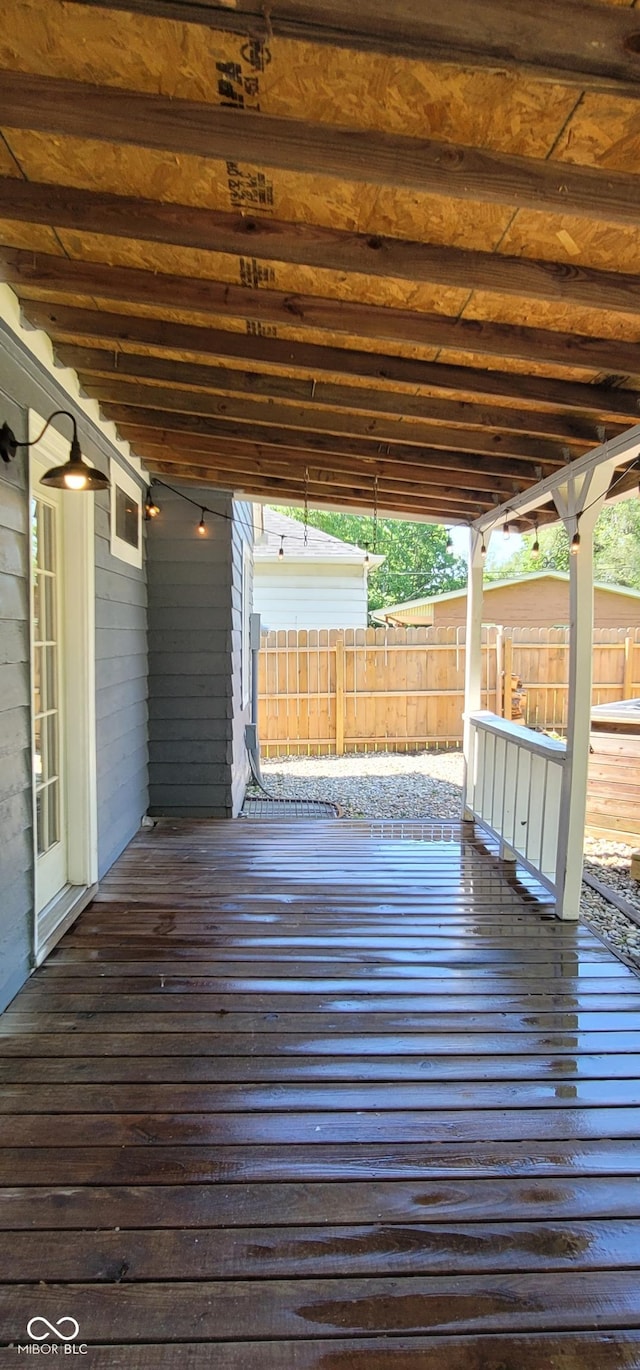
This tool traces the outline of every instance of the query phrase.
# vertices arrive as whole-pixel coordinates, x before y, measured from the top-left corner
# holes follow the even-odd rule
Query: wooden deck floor
[[[640,1147],[640,981],[586,930],[556,923],[450,829],[434,830],[431,841],[409,840],[413,827],[317,821],[303,824],[165,824],[135,841],[105,881],[98,897],[0,1021],[0,1192],[1,1366],[15,1365],[31,1317],[77,1319],[90,1367],[134,1370],[597,1370],[640,1366]]]

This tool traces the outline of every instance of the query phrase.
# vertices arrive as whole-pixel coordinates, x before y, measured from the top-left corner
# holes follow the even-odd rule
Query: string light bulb
[[[509,523],[507,519],[505,519],[503,530],[503,536],[505,540],[510,539],[511,531]]]
[[[484,537],[483,537],[480,551],[483,562],[486,558],[487,552],[487,548],[485,542]]]
[[[540,545],[538,535],[538,525],[534,525],[535,531],[535,539],[532,545],[531,552],[532,558],[536,560],[540,557]]]
[[[370,562],[369,547],[369,543],[365,544],[365,549],[364,564],[368,566]]]
[[[280,547],[278,551],[278,557],[280,560],[284,559],[284,535],[281,535],[280,540]]]
[[[450,554],[453,550],[453,542],[450,530],[447,537],[446,546],[445,551]]]
[[[145,520],[151,520],[158,516],[160,512],[160,508],[153,498],[151,488],[149,488],[147,492],[144,508],[144,512]]]
[[[579,553],[580,549],[581,540],[579,531],[577,529],[571,541],[570,548],[570,553],[575,556]]]
[[[201,508],[201,519],[197,530],[200,536],[206,536],[207,532],[205,520],[205,508]]]

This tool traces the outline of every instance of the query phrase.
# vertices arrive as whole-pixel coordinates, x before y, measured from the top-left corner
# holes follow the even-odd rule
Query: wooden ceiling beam
[[[180,388],[191,387],[227,397],[247,396],[313,406],[310,413],[326,409],[342,411],[335,421],[348,427],[350,420],[343,415],[379,414],[402,420],[434,422],[563,439],[567,443],[585,444],[598,442],[597,423],[593,418],[570,414],[565,417],[551,412],[503,405],[490,407],[463,401],[409,395],[387,390],[373,389],[244,372],[237,369],[177,362],[165,358],[62,345],[57,348],[58,359],[77,371],[88,393],[93,394],[97,376],[121,380],[165,383]],[[612,432],[618,432],[623,425],[614,425]],[[268,405],[263,404],[268,422]]]
[[[268,446],[286,446],[323,453],[345,451],[352,455],[377,457],[382,443],[374,439],[302,429],[207,415],[194,412],[195,406],[185,407],[182,401],[169,395],[163,407],[149,400],[148,405],[123,402],[122,398],[100,401],[104,414],[119,423],[132,422],[147,428],[172,427],[177,431],[197,433],[208,436],[261,442]],[[519,438],[515,441],[507,434],[466,433],[462,430],[448,430],[449,442],[438,436],[439,430],[434,425],[428,451],[440,451],[442,464],[446,466],[446,452],[455,448],[456,454],[471,453],[478,462],[481,457],[499,458],[503,452],[509,459],[524,454],[538,467],[555,464],[556,470],[566,464],[567,455],[553,444]],[[410,460],[425,449],[406,442],[383,443],[383,446],[400,459],[405,457]]]
[[[360,459],[343,453],[322,455],[320,459],[314,453],[287,446],[271,448],[259,443],[213,438],[176,433],[158,435],[147,429],[128,423],[120,427],[121,434],[137,450],[144,451],[145,456],[162,451],[168,443],[173,453],[181,460],[188,460],[195,455],[212,458],[218,464],[245,469],[251,468],[266,473],[281,466],[299,477],[307,467],[330,474],[345,475],[369,482],[372,489],[376,477],[386,484],[413,482],[419,486],[430,487],[436,492],[446,485],[447,492],[453,496],[457,493],[466,501],[471,490],[474,498],[488,498],[489,504],[508,500],[516,488],[526,488],[527,482],[508,481],[480,470],[463,472],[443,466],[442,462],[400,463],[388,457]]]
[[[362,470],[355,472],[310,465],[302,467],[276,461],[261,464],[235,458],[222,454],[193,454],[191,458],[180,457],[171,449],[156,446],[145,451],[145,458],[152,462],[157,460],[174,462],[178,471],[185,464],[196,460],[202,469],[212,468],[220,472],[227,471],[229,479],[255,481],[273,477],[298,483],[304,492],[306,483],[305,470],[309,473],[308,489],[310,494],[317,487],[351,488],[355,485],[368,492],[368,497],[373,499],[373,488]],[[479,507],[490,509],[496,504],[484,491],[470,490],[465,493],[455,488],[451,489],[445,485],[438,489],[417,480],[396,481],[385,478],[378,482],[378,499],[387,502],[396,498],[415,499],[421,502],[428,501],[432,508],[457,509],[459,517],[468,517],[471,509]]]
[[[236,110],[210,104],[18,71],[3,70],[0,85],[0,126],[78,137],[223,161],[235,161],[357,182],[370,182],[373,176],[377,185],[402,188],[457,199],[582,216],[595,221],[636,225],[640,220],[638,177],[602,169],[510,155],[493,151],[368,130],[356,130],[244,111],[239,118]]]
[[[374,234],[362,234],[310,224],[295,223],[185,205],[94,192],[83,189],[0,177],[0,200],[13,221],[31,223],[233,255],[249,254],[264,260],[323,269],[487,291],[628,314],[640,305],[640,275],[599,270],[579,264],[531,259],[430,244]]]
[[[222,488],[231,489],[273,500],[289,497],[303,501],[306,491],[309,501],[315,504],[325,501],[338,505],[353,503],[372,510],[375,504],[371,490],[356,483],[336,484],[327,481],[297,480],[291,477],[253,475],[216,467],[215,463],[195,461],[189,465],[163,460],[150,464],[150,471],[172,475],[175,482],[181,482],[191,471],[198,479]],[[480,501],[463,505],[426,495],[389,490],[379,491],[377,507],[419,516],[431,516],[440,522],[458,521],[466,524],[492,507]]]
[[[271,488],[266,480],[246,485],[234,485],[229,479],[229,473],[199,466],[197,462],[185,465],[159,460],[148,467],[151,473],[180,485],[192,483],[201,487],[231,490],[238,494],[247,494],[256,499],[271,503],[287,499],[304,507],[304,483],[286,487]],[[438,509],[430,503],[405,502],[398,498],[391,504],[377,507],[380,517],[397,517],[411,521],[420,519],[432,522],[468,525],[469,515],[463,515],[452,509]],[[376,507],[370,492],[362,491],[358,498],[350,498],[347,492],[332,491],[324,489],[316,491],[310,501],[312,507],[351,508],[357,512],[371,513]],[[529,519],[515,518],[510,521],[511,528],[524,533],[530,532],[533,525]],[[557,522],[557,514],[539,510],[539,527],[548,522]]]
[[[312,380],[325,373],[369,380],[382,389],[389,384],[403,384],[440,391],[490,397],[521,405],[526,402],[547,409],[571,409],[594,415],[599,420],[629,420],[630,425],[638,421],[639,399],[635,390],[558,380],[539,376],[431,362],[344,347],[271,338],[144,317],[24,298],[21,305],[28,322],[43,329],[59,346],[84,340],[105,345],[137,344],[172,353],[189,353],[224,360],[241,361],[245,367],[264,365],[286,375],[293,371],[307,373]]]
[[[88,394],[103,404],[122,404],[155,411],[207,416],[223,425],[251,425],[258,431],[264,428],[280,434],[284,442],[303,447],[312,439],[321,438],[330,444],[335,436],[377,444],[398,445],[403,452],[428,448],[457,449],[485,455],[503,454],[517,458],[521,454],[540,462],[544,461],[561,465],[566,461],[566,451],[558,444],[544,438],[476,428],[451,427],[441,423],[404,423],[399,420],[375,419],[342,411],[317,410],[240,398],[221,397],[199,390],[183,390],[119,379],[96,377],[84,385]],[[581,455],[590,444],[584,440],[577,442],[575,455]]]
[[[267,45],[276,36],[368,53],[372,52],[482,69],[525,73],[539,80],[575,85],[581,89],[613,90],[637,99],[640,31],[636,15],[628,8],[598,6],[578,0],[539,0],[534,7],[526,0],[428,0],[403,0],[402,5],[380,4],[378,0],[362,0],[346,14],[343,0],[280,0],[269,8],[267,19],[263,0],[236,0],[232,6],[225,0],[77,0],[82,4],[172,19],[259,39]]]
[[[640,344],[613,339],[440,315],[321,297],[306,296],[265,289],[248,292],[246,288],[204,278],[179,276],[4,247],[0,248],[0,277],[18,291],[76,296],[81,295],[184,312],[324,331],[333,338],[341,333],[386,342],[445,349],[550,364],[636,374],[640,374]]]

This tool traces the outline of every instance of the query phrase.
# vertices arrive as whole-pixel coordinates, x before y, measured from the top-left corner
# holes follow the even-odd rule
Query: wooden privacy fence
[[[260,737],[264,756],[384,750],[408,751],[431,747],[457,747],[461,744],[464,691],[465,629],[457,627],[382,628],[273,631],[263,635],[260,656]],[[510,718],[512,677],[521,678],[526,692],[525,721],[532,727],[564,731],[568,691],[568,629],[488,628],[483,630],[483,707]],[[640,696],[640,628],[627,629],[599,629],[594,632],[594,704]]]

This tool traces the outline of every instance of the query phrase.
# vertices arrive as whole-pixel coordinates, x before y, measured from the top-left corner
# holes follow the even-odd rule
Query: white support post
[[[565,524],[570,542],[576,532],[580,537],[579,551],[570,557],[570,608],[569,687],[566,754],[562,785],[556,877],[557,900],[556,911],[561,919],[577,919],[579,914],[582,876],[590,738],[592,687],[593,619],[593,531],[612,476],[611,463],[604,463],[579,482],[571,481],[553,494],[557,509]]]
[[[466,805],[468,779],[471,775],[473,766],[472,747],[472,731],[468,719],[469,714],[481,708],[482,670],[483,563],[484,559],[483,549],[488,545],[488,536],[471,527],[468,567],[465,660],[465,684],[463,746],[464,758],[463,819],[471,822],[472,816]]]

